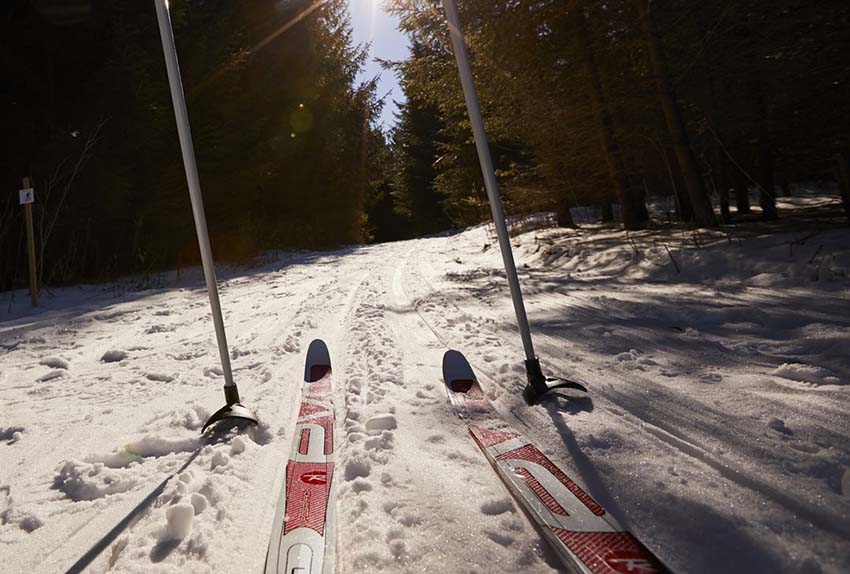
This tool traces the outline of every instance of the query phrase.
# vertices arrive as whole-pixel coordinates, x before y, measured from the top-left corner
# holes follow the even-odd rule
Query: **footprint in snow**
[[[404,538],[404,530],[397,528],[390,528],[386,537],[387,545],[391,555],[397,560],[404,558],[407,554],[407,547]]]
[[[123,469],[113,469],[101,463],[93,463],[74,460],[63,462],[58,468],[50,488],[62,492],[66,497],[75,502],[97,500],[111,495],[128,491],[136,487],[137,483],[134,472]]]
[[[27,511],[17,507],[11,495],[11,487],[7,485],[2,485],[0,489],[0,515],[2,517],[2,524],[14,526],[27,533],[31,533],[41,527],[44,523],[39,517]]]
[[[149,335],[154,334],[172,332],[176,329],[174,326],[169,326],[158,324],[153,325],[149,326],[145,329],[144,333]]]
[[[710,384],[714,384],[722,382],[723,378],[721,374],[717,373],[708,373],[701,376],[699,380],[704,383]]]
[[[389,431],[382,431],[379,436],[375,436],[365,441],[364,446],[367,450],[383,451],[392,450],[394,447],[394,434]]]
[[[510,536],[497,531],[485,530],[484,533],[488,538],[497,544],[504,547],[510,547],[514,543],[515,539]]]
[[[43,359],[39,363],[40,365],[47,366],[53,369],[58,369],[69,370],[69,363],[65,360],[59,357],[48,357]]]
[[[109,350],[103,354],[100,360],[104,363],[110,363],[119,362],[123,360],[128,358],[128,353],[124,351],[120,350]]]
[[[371,417],[367,420],[365,425],[366,431],[370,434],[378,434],[382,431],[389,431],[397,429],[397,420],[392,414],[385,414]]]
[[[54,370],[47,373],[36,379],[37,382],[45,382],[65,377],[66,376],[66,372],[62,370]]]
[[[514,508],[512,500],[509,498],[500,498],[484,502],[481,506],[480,509],[483,514],[490,516],[494,516],[510,512],[514,512]]]
[[[794,431],[788,428],[787,427],[784,420],[776,417],[773,417],[768,421],[767,426],[773,430],[787,436],[791,436],[794,435]]]
[[[372,491],[373,487],[371,483],[367,480],[362,478],[356,478],[352,483],[352,491],[356,494],[363,492],[367,492]]]
[[[354,459],[347,463],[344,470],[344,477],[346,481],[353,481],[359,478],[367,478],[371,473],[371,464],[368,460],[362,459]]]

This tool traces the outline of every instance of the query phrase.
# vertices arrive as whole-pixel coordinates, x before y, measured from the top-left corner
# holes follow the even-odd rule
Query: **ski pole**
[[[218,348],[225,381],[224,390],[227,407],[240,403],[238,389],[233,379],[216,279],[214,264],[209,238],[192,139],[173,33],[168,7],[167,0],[154,0],[162,43],[184,165],[202,261],[203,270],[214,324]],[[235,416],[219,410],[207,423],[204,428],[219,418],[229,418]],[[234,418],[245,418],[257,422],[253,414],[246,417],[244,413]]]
[[[442,0],[448,22],[451,40],[458,68],[466,104],[495,227],[525,354],[525,362],[528,384],[524,392],[524,397],[529,404],[536,403],[543,394],[559,386],[573,386],[562,384],[550,386],[542,372],[538,358],[535,354],[529,326],[507,228],[499,189],[480,108],[477,92],[455,0]]]

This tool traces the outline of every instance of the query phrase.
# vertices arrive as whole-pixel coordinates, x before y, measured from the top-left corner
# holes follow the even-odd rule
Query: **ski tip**
[[[477,380],[473,371],[467,360],[463,354],[454,350],[449,350],[444,354],[442,366],[443,370],[443,379],[446,385],[451,387],[453,381],[475,381]]]
[[[311,342],[307,352],[307,357],[305,363],[305,367],[304,380],[308,382],[314,382],[322,378],[327,372],[331,370],[331,363],[329,351],[327,345],[320,339],[316,339]]]

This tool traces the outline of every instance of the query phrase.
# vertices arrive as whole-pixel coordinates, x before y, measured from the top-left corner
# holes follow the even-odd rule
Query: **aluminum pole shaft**
[[[228,353],[225,329],[219,298],[213,259],[209,239],[190,128],[172,28],[166,0],[154,0],[166,64],[185,170],[186,174],[205,278],[225,382],[225,387],[235,387]]]
[[[527,361],[536,360],[528,322],[508,233],[498,185],[489,148],[489,144],[483,122],[477,93],[465,43],[455,0],[442,0],[449,25],[451,39],[470,120],[496,230],[516,316]]]

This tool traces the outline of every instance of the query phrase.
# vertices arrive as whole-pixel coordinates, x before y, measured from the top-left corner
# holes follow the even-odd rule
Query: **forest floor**
[[[86,564],[89,572],[261,572],[291,439],[307,344],[317,336],[328,342],[334,363],[338,464],[338,572],[542,573],[559,571],[557,563],[448,406],[439,368],[445,349],[464,350],[498,410],[566,470],[677,573],[727,572],[817,574],[850,572],[850,229],[841,223],[837,198],[812,196],[780,201],[783,221],[769,226],[753,223],[701,233],[662,229],[630,234],[597,225],[530,231],[513,238],[535,343],[546,372],[586,382],[590,394],[562,393],[533,408],[522,403],[523,357],[499,256],[485,225],[450,235],[327,252],[274,255],[252,267],[220,269],[221,294],[236,379],[243,399],[261,419],[260,427],[241,435],[200,436],[200,425],[222,403],[222,377],[201,274],[196,269],[174,286],[134,292],[131,281],[55,289],[39,311],[30,311],[25,292],[0,297],[0,565],[7,572],[60,573]],[[191,500],[195,514],[177,542],[165,512],[177,500]],[[371,437],[369,419],[394,420]]]

